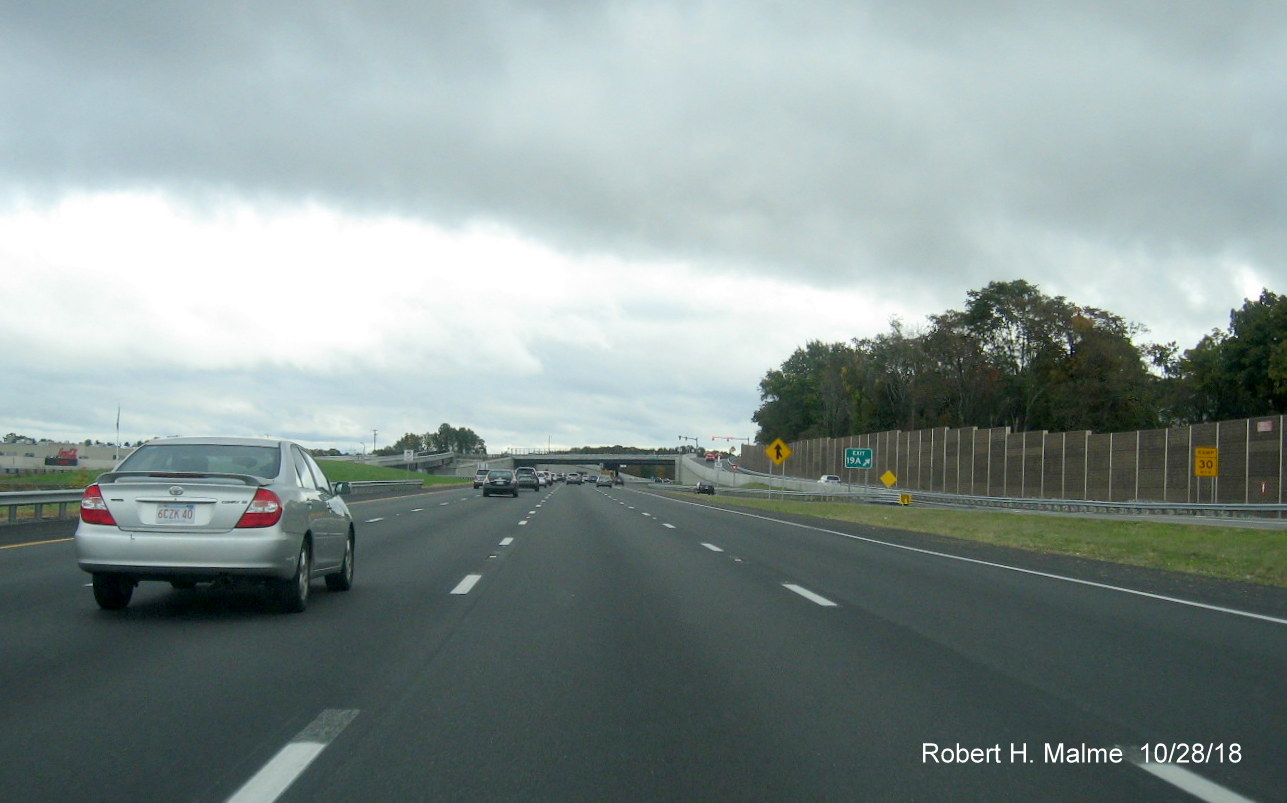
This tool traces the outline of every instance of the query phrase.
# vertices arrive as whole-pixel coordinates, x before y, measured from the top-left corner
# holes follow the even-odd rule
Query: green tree
[[[424,450],[425,446],[421,436],[411,433],[406,433],[391,445],[377,449],[374,454],[386,456],[400,456],[407,450],[418,452]]]
[[[1185,352],[1178,362],[1180,384],[1178,406],[1189,421],[1208,421],[1287,412],[1287,298],[1265,289],[1257,300],[1246,300],[1241,309],[1231,311],[1229,327],[1226,331],[1213,330],[1193,348]]]
[[[848,434],[854,421],[854,392],[849,383],[855,364],[855,351],[846,344],[811,341],[803,349],[798,349],[777,369],[769,371],[760,383],[761,407],[751,417],[759,427],[757,441],[766,442],[778,437],[789,439],[817,437],[836,437]]]
[[[1069,351],[1051,374],[1051,402],[1046,427],[1053,430],[1089,429],[1104,432],[1151,428],[1159,425],[1158,382],[1148,371],[1141,352],[1130,339],[1131,328],[1119,318],[1101,310],[1082,307],[1069,323]]]
[[[440,452],[454,452],[460,454],[486,454],[485,442],[470,428],[457,428],[443,422],[436,432],[426,434],[424,438],[427,448]]]

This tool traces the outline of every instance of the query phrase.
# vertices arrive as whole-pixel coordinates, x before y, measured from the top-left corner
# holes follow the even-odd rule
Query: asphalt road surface
[[[1287,800],[1287,620],[1278,612],[1205,604],[1101,580],[1076,583],[1059,572],[893,544],[876,531],[725,511],[711,500],[630,489],[562,486],[512,499],[462,489],[351,504],[358,522],[356,581],[351,592],[328,592],[319,580],[304,614],[279,614],[258,590],[179,589],[144,582],[124,612],[99,611],[75,562],[69,524],[0,541],[0,799],[17,801],[618,800]]]

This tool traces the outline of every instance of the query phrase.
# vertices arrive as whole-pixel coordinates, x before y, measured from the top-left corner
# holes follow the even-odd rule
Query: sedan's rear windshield
[[[177,473],[222,473],[245,474],[267,478],[276,477],[280,472],[280,451],[277,447],[219,444],[180,444],[152,445],[144,444],[122,463],[118,470]]]

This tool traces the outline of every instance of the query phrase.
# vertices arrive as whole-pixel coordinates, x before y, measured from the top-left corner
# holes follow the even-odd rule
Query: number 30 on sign
[[[1213,447],[1199,447],[1194,449],[1194,473],[1196,477],[1218,477],[1218,449]]]

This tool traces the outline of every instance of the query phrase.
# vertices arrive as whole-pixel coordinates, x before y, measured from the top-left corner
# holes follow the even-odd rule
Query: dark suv
[[[540,485],[540,481],[534,468],[530,467],[520,467],[515,470],[517,485],[519,489],[529,488],[534,491],[539,491]]]

